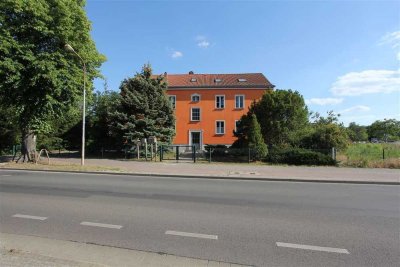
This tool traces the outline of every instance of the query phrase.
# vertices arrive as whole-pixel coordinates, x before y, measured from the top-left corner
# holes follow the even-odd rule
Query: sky
[[[98,50],[108,58],[101,68],[109,88],[118,92],[120,83],[126,78],[134,76],[145,63],[151,63],[154,73],[182,74],[191,71],[198,73],[244,73],[261,72],[279,89],[290,89],[299,91],[304,97],[310,111],[324,114],[331,110],[341,115],[340,120],[346,125],[353,121],[362,125],[370,125],[373,121],[394,118],[400,120],[400,1],[226,1],[222,0],[208,1],[185,1],[87,0],[86,11],[92,26],[92,35]],[[94,87],[101,92],[104,88],[104,80],[97,80]]]

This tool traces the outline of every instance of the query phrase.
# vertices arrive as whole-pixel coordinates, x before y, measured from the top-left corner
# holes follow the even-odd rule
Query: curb
[[[297,182],[320,183],[327,183],[350,184],[356,184],[389,185],[400,185],[400,181],[398,182],[372,181],[362,181],[340,180],[305,179],[303,178],[276,178],[254,177],[246,177],[224,176],[216,176],[194,175],[165,174],[153,173],[134,173],[124,172],[120,173],[114,172],[106,172],[84,171],[76,171],[54,170],[45,170],[29,169],[7,168],[1,168],[0,166],[0,170],[24,171],[37,172],[65,173],[86,174],[98,174],[131,176],[154,177],[183,178],[181,179],[198,179],[221,180],[231,180],[246,181],[285,182]]]

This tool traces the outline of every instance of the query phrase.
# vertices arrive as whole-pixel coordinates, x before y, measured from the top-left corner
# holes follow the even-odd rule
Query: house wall
[[[247,113],[249,107],[253,100],[260,100],[266,89],[184,89],[180,90],[168,89],[167,94],[176,96],[176,106],[175,110],[176,120],[176,135],[172,144],[179,145],[185,145],[189,144],[189,132],[197,130],[202,131],[202,144],[220,144],[231,145],[237,139],[233,134],[235,127],[235,121],[240,119],[242,115]],[[199,107],[201,110],[201,117],[200,121],[196,122],[191,121],[191,107]],[[216,102],[215,98],[216,95],[225,95],[225,109],[215,109]],[[244,109],[235,109],[235,95],[245,95]],[[225,134],[216,134],[216,120],[225,120]],[[196,103],[191,102],[191,94],[199,94],[201,99]]]

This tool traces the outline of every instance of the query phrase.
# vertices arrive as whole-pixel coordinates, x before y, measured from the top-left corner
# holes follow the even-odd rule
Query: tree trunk
[[[34,161],[33,162],[37,161],[36,160],[36,135],[31,131],[26,132],[28,133],[23,134],[22,140],[21,151],[21,155],[16,162],[18,163],[21,158],[23,157],[23,162],[25,162],[26,156],[28,162]]]

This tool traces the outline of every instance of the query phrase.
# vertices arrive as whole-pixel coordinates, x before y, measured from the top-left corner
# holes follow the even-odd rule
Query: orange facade
[[[176,135],[172,144],[179,145],[195,145],[201,148],[208,144],[216,145],[217,144],[230,145],[237,139],[232,132],[235,130],[236,121],[240,120],[241,116],[247,113],[249,107],[254,100],[259,100],[265,92],[266,88],[191,88],[174,89],[172,88],[167,90],[170,100],[175,103],[176,127]]]

